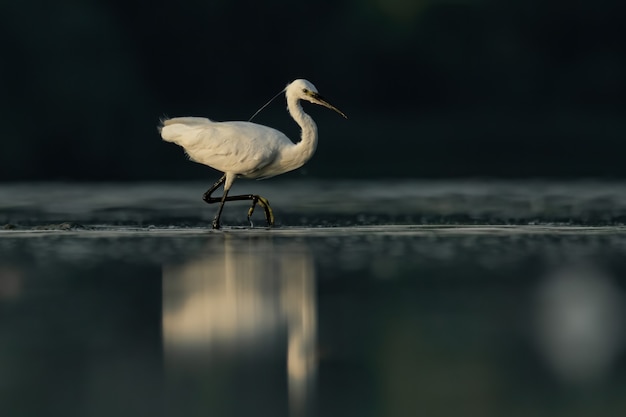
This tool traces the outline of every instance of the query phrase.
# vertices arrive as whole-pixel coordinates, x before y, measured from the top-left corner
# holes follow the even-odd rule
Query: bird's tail
[[[159,124],[157,125],[157,129],[160,135],[162,132],[163,128],[170,119],[167,115],[165,115],[159,119]]]
[[[188,136],[188,132],[196,129],[200,126],[214,123],[207,118],[191,117],[167,118],[165,117],[160,120],[160,123],[157,128],[164,141],[180,144],[180,140]]]

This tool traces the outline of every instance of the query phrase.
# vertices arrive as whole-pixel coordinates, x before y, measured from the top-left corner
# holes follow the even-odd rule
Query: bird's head
[[[326,101],[318,92],[317,88],[310,82],[304,79],[296,79],[288,85],[285,90],[285,93],[288,99],[292,98],[297,100],[300,99],[308,101],[315,104],[321,105],[335,111],[345,118],[347,119],[346,115],[338,109]]]

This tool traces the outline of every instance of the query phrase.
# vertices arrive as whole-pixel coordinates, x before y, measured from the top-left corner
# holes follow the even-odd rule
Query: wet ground
[[[14,416],[250,416],[458,416],[620,416],[626,408],[625,336],[626,246],[626,182],[562,182],[422,181],[382,182],[242,181],[233,192],[258,192],[271,200],[277,219],[277,228],[265,229],[261,210],[254,215],[255,229],[247,227],[245,202],[226,205],[221,232],[207,229],[215,210],[199,200],[207,184],[0,184],[0,358],[0,402],[4,414]]]

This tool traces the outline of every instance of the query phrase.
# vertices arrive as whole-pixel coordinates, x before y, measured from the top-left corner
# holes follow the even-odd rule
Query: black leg
[[[224,175],[208,190],[203,194],[203,199],[206,203],[211,204],[220,202],[220,206],[212,224],[214,229],[220,229],[220,219],[223,208],[226,201],[234,201],[251,200],[252,204],[248,212],[248,221],[252,227],[251,217],[257,204],[259,204],[264,210],[266,221],[268,226],[274,226],[274,216],[268,200],[258,195],[244,195],[228,196],[228,190],[224,190],[224,194],[221,198],[211,197],[211,194],[224,183],[226,179],[226,175]]]
[[[251,200],[252,204],[248,212],[247,219],[252,227],[251,217],[257,204],[261,206],[264,210],[266,221],[268,226],[274,226],[274,215],[268,200],[262,196],[249,194],[248,195],[244,195],[228,196],[224,201],[236,201]]]
[[[212,223],[213,229],[220,229],[220,222],[219,222],[225,201],[228,192],[225,190],[223,197],[219,198],[211,197],[211,194],[224,183],[226,179],[225,173],[217,182],[212,185],[210,189],[205,192],[203,196],[203,200],[209,204],[220,202],[221,203],[217,213]]]
[[[220,219],[223,208],[227,198],[228,190],[224,190],[224,193],[221,199],[220,205],[218,209],[218,211],[212,223],[213,230],[214,229],[219,229],[220,227]]]
[[[210,204],[222,201],[220,200],[222,199],[218,198],[211,197],[211,194],[224,183],[226,179],[226,175],[224,174],[219,180],[212,185],[210,189],[205,192],[203,196],[203,200],[209,204]]]

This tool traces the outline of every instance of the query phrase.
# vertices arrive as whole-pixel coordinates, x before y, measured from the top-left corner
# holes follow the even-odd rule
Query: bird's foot
[[[220,224],[219,219],[214,219],[212,223],[212,228],[215,230],[221,229],[219,228],[221,227]]]
[[[274,215],[268,200],[265,198],[258,195],[254,195],[252,200],[252,204],[249,210],[248,209],[248,214],[247,218],[251,228],[254,226],[251,220],[251,217],[257,204],[259,204],[264,210],[266,221],[268,226],[274,226]]]

